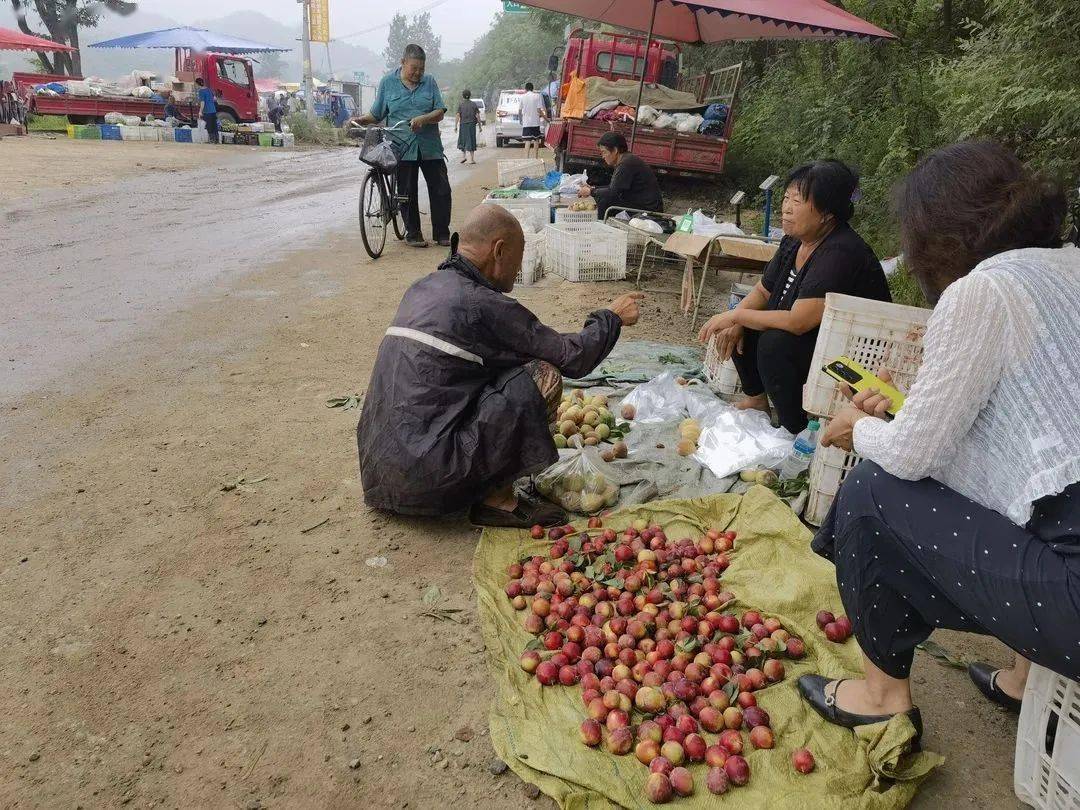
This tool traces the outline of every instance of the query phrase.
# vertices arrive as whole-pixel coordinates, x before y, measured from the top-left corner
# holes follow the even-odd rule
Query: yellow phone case
[[[825,365],[822,370],[837,381],[853,388],[857,393],[875,387],[879,393],[891,400],[891,405],[887,412],[892,416],[896,415],[904,403],[905,397],[901,392],[846,356],[842,356]]]

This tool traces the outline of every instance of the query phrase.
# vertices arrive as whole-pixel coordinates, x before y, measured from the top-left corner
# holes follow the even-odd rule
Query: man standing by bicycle
[[[369,113],[355,120],[360,125],[375,124],[385,119],[388,128],[405,121],[412,132],[406,136],[395,135],[395,139],[402,152],[397,172],[398,193],[409,196],[403,210],[406,232],[406,244],[413,247],[428,247],[428,242],[422,237],[418,200],[418,178],[422,171],[427,185],[431,211],[433,238],[439,246],[449,247],[452,197],[439,126],[447,110],[435,79],[425,73],[426,54],[420,46],[410,43],[404,51],[400,67],[381,80],[376,99]]]

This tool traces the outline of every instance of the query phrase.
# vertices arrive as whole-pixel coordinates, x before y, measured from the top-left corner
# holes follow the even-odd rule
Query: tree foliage
[[[548,59],[555,48],[565,45],[564,28],[571,18],[556,13],[534,10],[526,14],[499,14],[489,29],[466,54],[456,75],[451,80],[445,79],[457,93],[464,89],[471,89],[474,97],[483,97],[490,103],[494,102],[495,96],[501,89],[522,87],[530,80],[539,88],[548,82]]]
[[[96,27],[104,10],[127,16],[137,10],[137,3],[124,0],[11,0],[18,26],[24,33],[36,36],[44,36],[57,42],[70,45],[75,51],[68,53],[53,53],[38,52],[37,56],[44,72],[68,75],[82,75],[79,29]],[[47,29],[44,33],[35,31],[31,25],[34,18]]]
[[[426,54],[427,69],[431,70],[439,64],[441,57],[441,37],[435,34],[431,25],[430,12],[413,16],[410,21],[404,14],[395,14],[391,22],[388,37],[388,43],[384,53],[387,70],[394,70],[400,63],[404,49],[409,44],[416,44],[422,47]]]

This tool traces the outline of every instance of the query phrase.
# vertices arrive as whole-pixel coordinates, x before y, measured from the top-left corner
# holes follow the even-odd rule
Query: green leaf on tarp
[[[569,544],[569,548],[574,552],[580,552],[583,545],[583,541],[579,535],[576,535],[570,539]]]
[[[594,578],[595,569],[593,565],[587,565],[583,572],[584,576],[590,580]]]
[[[422,603],[433,606],[442,600],[442,593],[439,587],[435,585],[433,585],[426,590],[422,598]]]
[[[535,638],[527,644],[525,648],[526,651],[533,651],[531,650],[539,651],[545,649],[543,642],[540,638]]]
[[[735,705],[739,690],[739,686],[737,680],[731,680],[726,684],[724,685],[723,690],[731,705]]]
[[[674,364],[682,364],[685,362],[685,358],[678,355],[665,353],[658,356],[657,359],[659,363],[667,365]]]
[[[967,662],[956,657],[945,648],[932,640],[928,639],[918,645],[918,648],[935,658],[943,664],[956,668],[966,670],[968,666]]]

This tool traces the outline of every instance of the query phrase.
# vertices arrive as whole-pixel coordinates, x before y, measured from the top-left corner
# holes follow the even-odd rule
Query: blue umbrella
[[[280,52],[288,51],[292,48],[284,48],[192,27],[179,27],[136,34],[91,44],[91,48],[139,48],[184,49],[202,52],[243,53]]]

